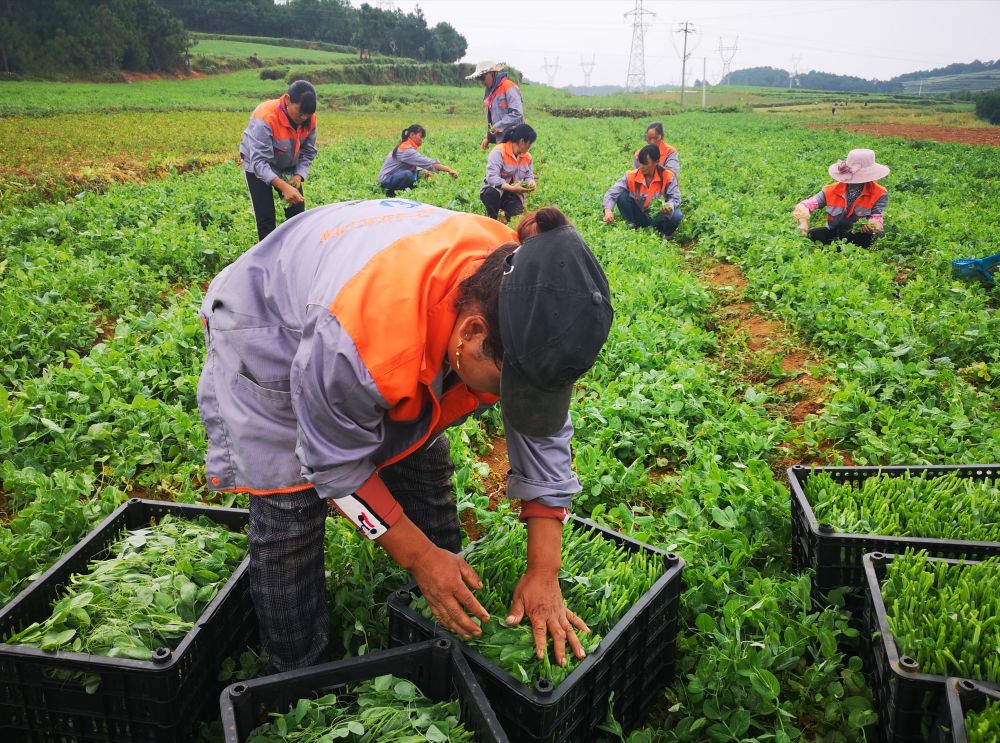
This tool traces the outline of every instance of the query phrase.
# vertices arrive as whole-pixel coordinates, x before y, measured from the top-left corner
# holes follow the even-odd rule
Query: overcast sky
[[[884,80],[903,73],[978,59],[985,61],[1000,58],[1000,0],[788,0],[644,0],[642,8],[656,14],[649,19],[645,37],[645,66],[647,86],[680,83],[682,33],[677,33],[678,25],[689,20],[697,33],[689,35],[688,83],[702,76],[702,58],[706,58],[708,81],[717,82],[723,70],[719,47],[738,44],[731,69],[761,66],[791,69],[797,56],[798,71],[816,70]],[[625,84],[633,35],[632,20],[623,16],[636,6],[633,0],[399,0],[393,6],[409,12],[419,3],[430,26],[442,21],[450,22],[468,40],[467,62],[493,58],[514,65],[533,80],[547,83],[546,60],[556,86],[584,84],[582,61],[594,61],[591,85]]]

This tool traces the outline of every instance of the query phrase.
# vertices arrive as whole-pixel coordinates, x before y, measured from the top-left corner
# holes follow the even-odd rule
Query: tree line
[[[153,0],[0,0],[0,72],[45,77],[69,77],[127,70],[155,71],[176,69],[183,66],[188,36],[179,20]]]
[[[160,0],[160,4],[181,19],[188,29],[204,32],[317,40],[356,47],[361,55],[374,53],[412,58],[420,61],[452,63],[465,55],[467,40],[450,24],[442,22],[430,28],[419,6],[412,14],[397,10],[384,10],[365,3],[356,8],[344,0],[293,0],[287,4],[277,5],[271,0]]]

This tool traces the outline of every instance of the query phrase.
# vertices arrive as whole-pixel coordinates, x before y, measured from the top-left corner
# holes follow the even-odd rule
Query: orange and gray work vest
[[[673,172],[675,177],[679,177],[679,162],[677,150],[673,147],[662,140],[658,143],[659,153],[658,164]],[[634,153],[633,168],[638,168],[640,164],[638,160],[639,150]]]
[[[404,141],[395,150],[387,155],[383,163],[377,179],[380,184],[384,182],[401,171],[413,172],[421,170],[431,170],[438,161],[420,154],[416,146],[410,141]]]
[[[254,175],[260,180],[269,184],[275,179],[286,174],[298,175],[305,181],[316,152],[316,117],[314,113],[302,126],[297,126],[290,120],[280,98],[261,103],[255,109],[243,134],[240,146],[241,163],[244,170]]]
[[[484,107],[486,112],[488,128],[495,127],[500,131],[495,141],[502,142],[504,132],[524,123],[523,106],[522,99],[519,87],[507,77],[507,73],[502,72],[497,74],[493,87],[484,93]]]
[[[644,211],[648,210],[651,203],[654,199],[659,198],[673,205],[675,209],[679,207],[681,202],[681,195],[674,172],[658,165],[651,183],[646,184],[644,177],[639,169],[628,171],[603,196],[603,208],[613,210],[619,197],[626,192]]]
[[[513,149],[514,143],[508,142],[494,146],[487,159],[487,165],[483,185],[483,189],[491,187],[500,190],[503,183],[511,184],[534,180],[534,176],[531,156],[528,152],[514,154]]]
[[[817,207],[825,207],[827,214],[827,227],[834,228],[844,223],[852,225],[861,218],[875,219],[881,227],[881,219],[888,202],[887,190],[877,182],[871,181],[864,184],[857,198],[849,206],[847,200],[848,184],[840,182],[827,185],[813,197]]]
[[[474,272],[493,249],[516,238],[514,232],[492,219],[397,199],[332,204],[315,208],[284,224],[226,268],[212,281],[200,310],[208,351],[198,388],[198,404],[208,437],[206,475],[210,489],[268,495],[315,489],[320,497],[328,498],[370,538],[381,536],[403,513],[376,474],[377,470],[401,459],[470,414],[496,402],[496,397],[468,389],[445,364],[446,347],[458,314],[455,305],[460,282]],[[562,431],[550,437],[525,437],[506,427],[511,469],[507,476],[507,496],[525,502],[522,510],[558,510],[563,516],[580,484],[571,467],[570,442],[573,430],[568,417]]]

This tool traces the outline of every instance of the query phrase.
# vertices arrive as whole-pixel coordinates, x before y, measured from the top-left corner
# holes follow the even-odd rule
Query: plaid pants
[[[328,504],[312,490],[302,492],[250,497],[250,525],[248,537],[252,597],[259,622],[261,643],[270,658],[267,673],[289,671],[323,662],[327,646],[330,618],[325,595],[324,536]],[[461,545],[461,536],[451,480],[454,468],[447,436],[441,435],[410,456],[382,470],[380,475],[409,518],[439,547],[458,553]]]

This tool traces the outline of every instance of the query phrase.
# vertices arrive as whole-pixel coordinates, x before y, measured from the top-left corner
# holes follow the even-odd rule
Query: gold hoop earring
[[[461,367],[460,359],[461,355],[461,349],[463,345],[463,340],[460,338],[458,342],[457,349],[455,353],[455,367],[456,371],[460,371]]]

